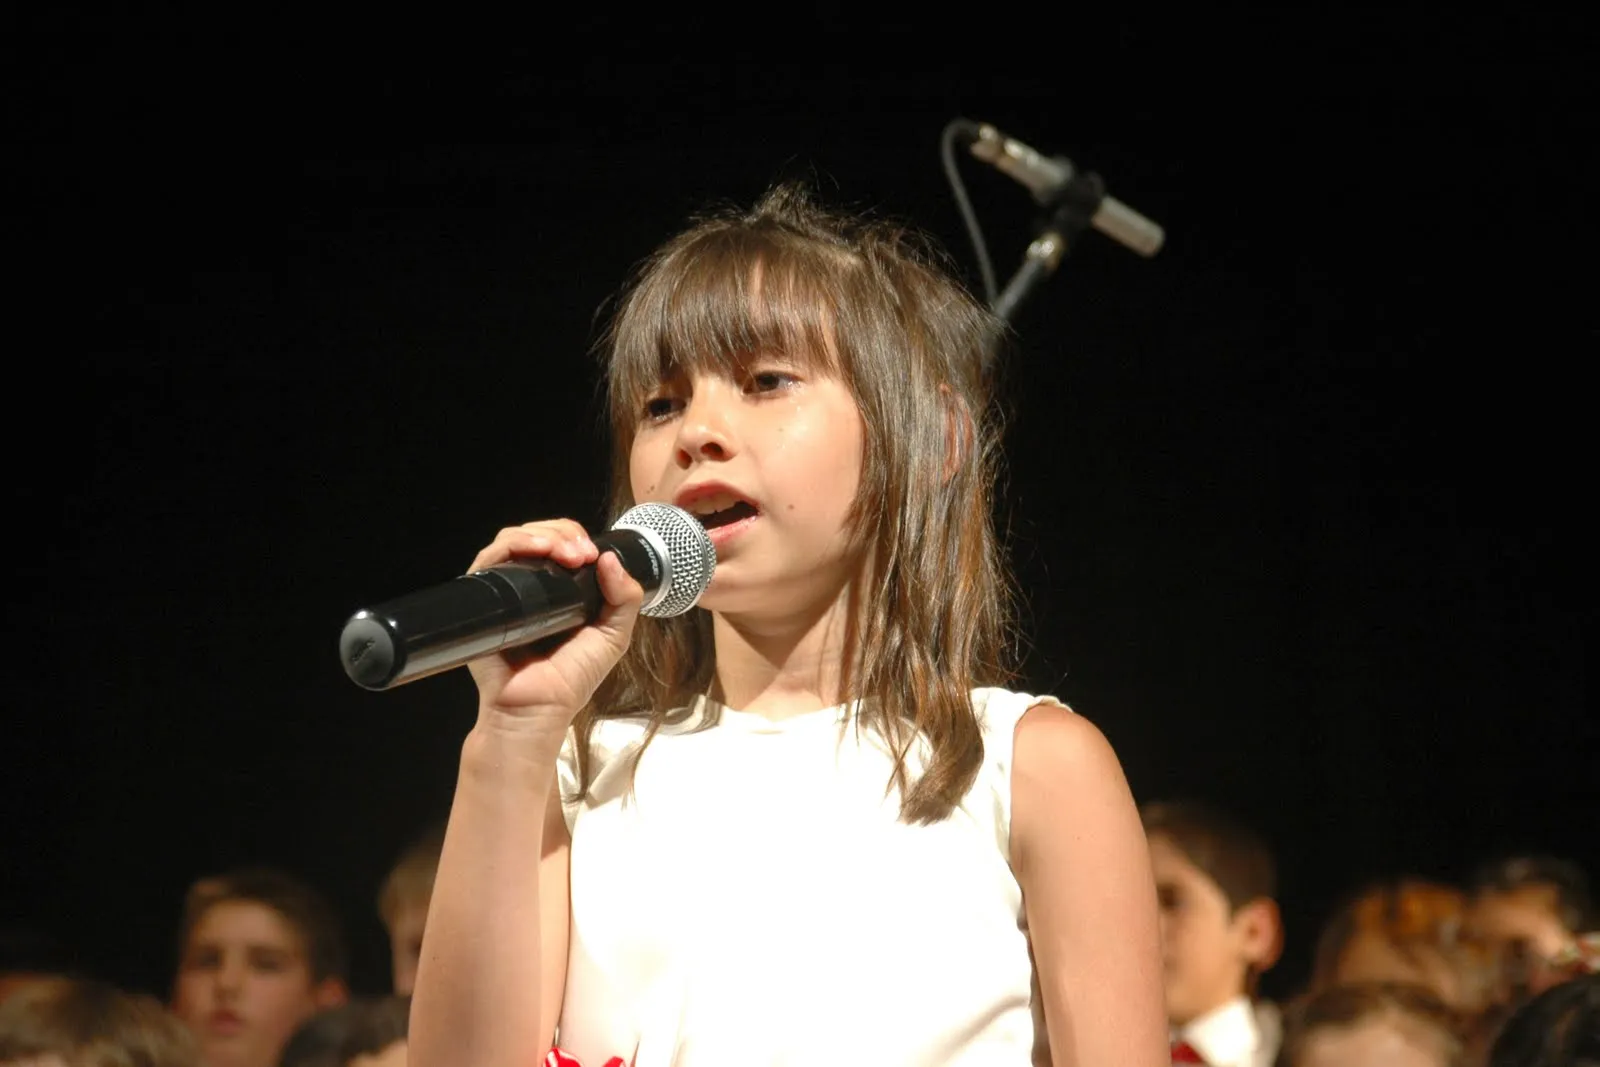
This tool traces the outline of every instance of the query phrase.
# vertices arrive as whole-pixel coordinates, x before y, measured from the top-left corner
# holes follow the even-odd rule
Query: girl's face
[[[863,425],[859,408],[845,383],[821,367],[804,368],[780,355],[756,355],[729,370],[687,373],[666,381],[645,402],[630,452],[630,478],[635,500],[672,502],[702,517],[718,553],[717,569],[700,605],[728,616],[745,615],[752,620],[824,610],[838,599],[856,568],[859,554],[847,525],[860,484],[863,454]]]
[[[248,901],[223,901],[208,909],[189,935],[175,984],[173,1010],[194,1032],[207,1067],[272,1067],[294,1030],[321,1006],[301,937],[279,913],[264,904]]]

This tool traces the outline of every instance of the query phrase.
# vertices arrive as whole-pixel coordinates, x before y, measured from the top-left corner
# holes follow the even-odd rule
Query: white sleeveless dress
[[[876,733],[856,730],[848,708],[829,708],[776,723],[702,699],[650,741],[629,796],[629,768],[645,729],[644,719],[605,719],[594,728],[591,794],[565,811],[571,835],[571,940],[559,1046],[587,1067],[599,1067],[615,1055],[638,1067],[721,1067],[861,1065],[1028,1065],[1045,1045],[1019,885],[1008,863],[1013,730],[1027,708],[1053,698],[983,688],[972,693],[986,745],[982,768],[959,808],[936,826],[912,826],[898,821],[899,795],[888,789],[892,762]],[[576,788],[575,744],[571,733],[558,769],[564,794]]]

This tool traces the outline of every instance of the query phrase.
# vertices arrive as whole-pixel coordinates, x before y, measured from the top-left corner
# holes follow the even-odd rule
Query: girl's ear
[[[950,388],[948,384],[941,384],[939,388],[943,404],[946,432],[946,447],[942,481],[947,484],[969,457],[974,446],[975,430],[971,414],[966,405]]]

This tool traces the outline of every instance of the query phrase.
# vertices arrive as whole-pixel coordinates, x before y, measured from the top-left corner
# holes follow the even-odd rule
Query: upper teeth
[[[728,492],[719,492],[714,494],[697,498],[688,505],[688,509],[694,514],[702,516],[709,515],[729,508],[740,502],[739,498]]]

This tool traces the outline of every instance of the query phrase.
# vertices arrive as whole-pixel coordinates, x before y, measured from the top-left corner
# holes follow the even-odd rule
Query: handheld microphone
[[[1046,157],[1027,145],[1007,136],[989,124],[978,124],[970,148],[973,155],[999,169],[1027,188],[1038,203],[1050,205],[1078,173],[1066,157]],[[1165,241],[1162,227],[1108,195],[1102,197],[1090,221],[1094,228],[1143,256],[1153,256]]]
[[[472,660],[579,628],[595,619],[604,605],[593,563],[571,570],[546,559],[508,561],[355,613],[346,623],[340,637],[340,661],[351,680],[368,690],[383,690],[465,664]],[[676,616],[692,608],[709,585],[716,563],[715,550],[702,524],[685,510],[666,504],[645,502],[626,511],[608,532],[592,538],[602,553],[612,551],[646,591],[641,613],[656,617]]]

